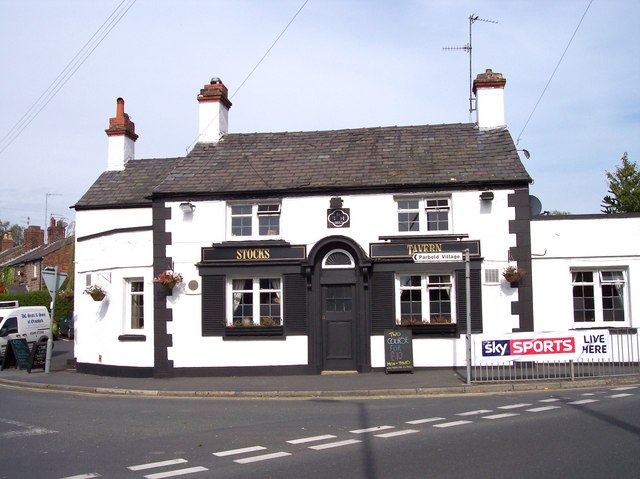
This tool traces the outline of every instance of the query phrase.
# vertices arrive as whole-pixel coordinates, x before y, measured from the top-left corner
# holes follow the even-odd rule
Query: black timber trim
[[[149,231],[153,231],[153,226],[137,226],[139,227],[119,228],[105,231],[77,238],[77,241],[80,242],[111,235],[136,232]]]
[[[173,361],[168,359],[168,348],[172,346],[172,336],[167,333],[167,322],[173,320],[172,311],[166,307],[166,299],[172,292],[159,283],[153,283],[154,291],[154,316],[153,320],[154,336],[154,356],[153,377],[171,377],[173,373]],[[161,202],[154,202],[152,208],[153,240],[153,272],[155,278],[164,271],[172,268],[172,259],[166,255],[167,246],[171,244],[171,234],[166,231],[166,220],[171,219],[171,209]]]
[[[513,194],[508,194],[508,206],[515,209],[515,219],[509,221],[509,232],[516,235],[516,246],[509,249],[510,260],[516,261],[518,269],[523,269],[527,273],[517,282],[518,294],[518,300],[511,303],[511,313],[519,316],[519,327],[513,331],[534,332],[533,305],[531,247],[531,228],[530,197],[528,188],[514,190]]]

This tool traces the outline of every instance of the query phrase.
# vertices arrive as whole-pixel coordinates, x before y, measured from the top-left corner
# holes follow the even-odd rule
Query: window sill
[[[414,336],[427,336],[450,337],[459,337],[458,327],[457,323],[433,323],[431,324],[409,325],[399,325],[398,328],[410,329]]]
[[[118,340],[122,342],[145,342],[146,340],[146,335],[138,334],[125,334],[118,336]]]
[[[225,338],[234,339],[240,339],[245,338],[249,339],[256,338],[272,338],[276,339],[280,338],[284,338],[284,328],[281,326],[268,327],[262,326],[248,326],[246,327],[229,327],[225,328]]]

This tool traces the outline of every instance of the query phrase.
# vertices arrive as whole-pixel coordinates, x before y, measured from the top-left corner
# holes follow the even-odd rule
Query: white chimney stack
[[[473,92],[476,97],[476,104],[477,124],[480,129],[506,128],[504,102],[504,88],[506,81],[501,73],[494,73],[491,69],[487,69],[484,73],[478,74],[473,83]]]
[[[116,116],[109,119],[109,128],[105,130],[108,137],[108,160],[107,171],[119,171],[124,170],[127,162],[135,157],[135,142],[139,136],[135,132],[135,125],[124,111],[124,100],[118,97],[117,102]]]
[[[232,104],[228,98],[228,90],[219,78],[213,77],[210,82],[201,89],[197,99],[199,103],[199,132],[198,141],[206,143],[217,143],[228,131],[228,112]]]

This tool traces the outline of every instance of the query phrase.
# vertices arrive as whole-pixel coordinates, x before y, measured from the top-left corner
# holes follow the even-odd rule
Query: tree
[[[631,162],[628,158],[627,152],[625,152],[622,158],[622,165],[616,168],[615,172],[606,172],[607,179],[609,180],[609,190],[610,195],[606,195],[603,199],[602,210],[605,213],[640,212],[640,172],[635,162]]]
[[[11,232],[12,238],[16,245],[22,244],[24,237],[24,228],[19,225],[15,224],[11,225],[9,221],[0,221],[0,238],[7,232]]]

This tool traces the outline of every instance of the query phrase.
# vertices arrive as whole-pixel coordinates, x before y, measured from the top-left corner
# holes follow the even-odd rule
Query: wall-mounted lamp
[[[485,201],[492,201],[494,198],[494,193],[491,191],[485,191],[480,194],[480,200]]]
[[[182,212],[186,214],[192,214],[196,207],[194,204],[189,201],[190,202],[184,202],[179,205],[180,208]]]
[[[343,204],[343,201],[341,197],[332,197],[330,200],[330,208],[333,209],[341,208]]]
[[[530,158],[530,154],[528,150],[524,149],[519,149],[516,151],[522,151],[526,159],[528,159]]]

